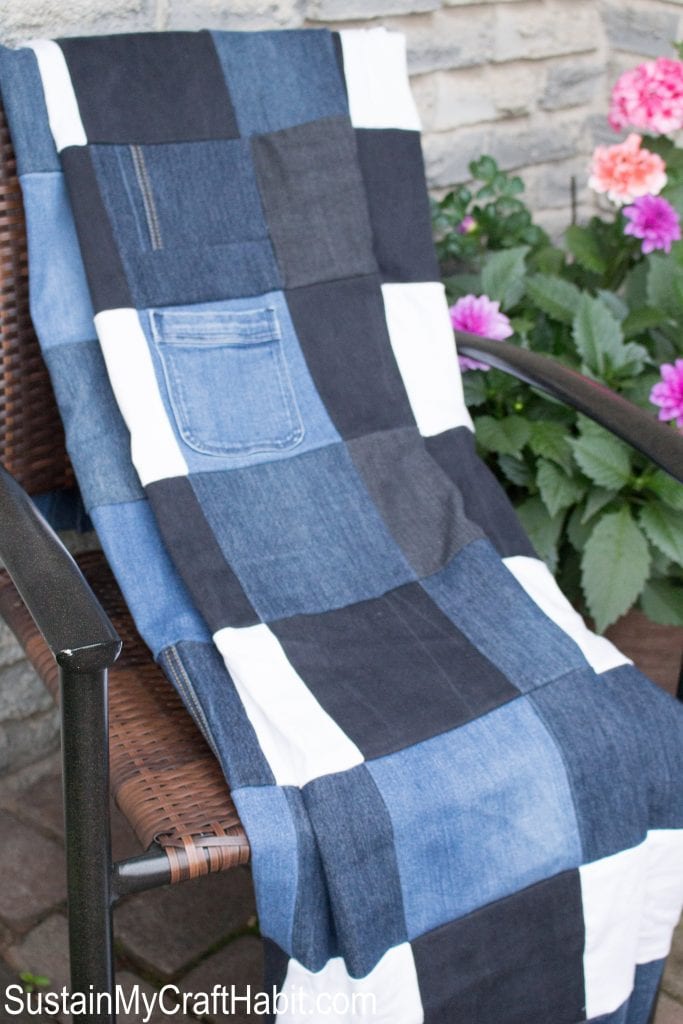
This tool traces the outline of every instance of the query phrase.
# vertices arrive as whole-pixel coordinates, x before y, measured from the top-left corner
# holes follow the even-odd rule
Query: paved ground
[[[115,935],[119,981],[128,988],[137,982],[148,995],[169,981],[185,992],[209,992],[215,984],[236,986],[242,992],[248,983],[259,990],[261,958],[250,875],[246,868],[126,898],[115,911]],[[54,758],[39,767],[45,774],[36,779],[36,769],[11,785],[0,780],[0,992],[23,971],[46,976],[57,991],[68,982],[63,841],[59,768]],[[683,930],[681,926],[666,975],[655,1024],[683,1024]],[[114,854],[117,859],[141,852],[136,840],[119,813],[113,810]],[[149,1024],[172,1020],[179,1024],[193,1020],[229,1020],[234,1024],[264,1019],[257,1016],[167,1016],[157,1013]],[[56,1021],[67,1018],[4,1015],[0,1007],[1,1024]],[[118,1024],[139,1024],[140,1015],[123,1015]]]

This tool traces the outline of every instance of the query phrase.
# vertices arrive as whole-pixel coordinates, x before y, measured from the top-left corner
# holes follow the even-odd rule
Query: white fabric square
[[[360,750],[325,711],[292,666],[278,640],[264,623],[242,628],[227,627],[214,634],[214,640],[224,659],[278,785],[303,786],[314,778],[349,769],[363,763],[364,758]]]
[[[683,829],[662,829],[650,831],[647,838],[648,870],[645,889],[643,917],[640,928],[637,957],[639,963],[646,963],[665,958],[670,951],[673,932],[678,922],[683,904]]]
[[[29,40],[24,45],[33,50],[36,56],[44,93],[50,127],[57,150],[60,151],[69,146],[83,146],[87,144],[87,139],[69,72],[63,52],[55,41],[44,39]]]
[[[310,972],[294,959],[290,960],[282,991],[290,1003],[276,1017],[277,1024],[301,1024],[308,1020],[328,1021],[332,1024],[411,1024],[422,1024],[424,1017],[413,955],[410,944],[406,943],[388,950],[370,973],[363,978],[355,979],[349,975],[341,958],[332,959],[317,973]],[[298,1008],[295,999],[298,992],[300,996]],[[307,1017],[304,1007],[309,1009]]]
[[[651,830],[644,841],[637,846],[579,868],[585,929],[584,972],[586,995],[586,1014],[588,1019],[613,1012],[629,997],[633,987],[636,965],[664,958],[670,949],[673,930],[679,918],[683,901],[683,830]]]
[[[633,663],[608,640],[590,631],[580,615],[572,606],[560,589],[546,564],[539,559],[525,556],[513,556],[503,559],[504,563],[527,593],[548,617],[574,640],[595,672],[601,673],[625,664]]]
[[[382,284],[382,292],[390,340],[418,427],[422,436],[432,436],[454,427],[465,426],[473,430],[472,421],[465,404],[455,342],[443,285],[436,282]]]
[[[94,320],[110,381],[120,409],[131,435],[131,457],[143,486],[157,480],[189,475],[187,466],[164,407],[146,337],[135,309],[122,308],[98,313]]]
[[[367,30],[344,30],[340,32],[345,77],[352,125],[357,128],[421,130],[419,116],[410,88],[407,70],[405,37],[400,33],[390,32],[381,27]]]

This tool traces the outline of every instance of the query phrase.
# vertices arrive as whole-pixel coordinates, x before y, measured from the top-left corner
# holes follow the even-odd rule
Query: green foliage
[[[28,994],[39,988],[43,988],[50,985],[50,980],[47,976],[37,975],[25,970],[18,975],[23,984],[24,989]]]
[[[624,235],[625,219],[617,209],[612,218],[592,217],[587,224],[569,226],[562,245],[555,245],[534,222],[524,202],[522,179],[503,172],[487,155],[469,165],[472,180],[433,204],[435,234],[444,282],[451,302],[466,294],[486,295],[499,303],[515,330],[511,342],[545,353],[614,390],[655,415],[649,396],[661,363],[683,356],[683,242],[674,243],[671,253],[642,254],[638,240]],[[634,603],[658,623],[683,624],[683,486],[601,427],[500,371],[464,373],[465,399],[473,414],[479,451],[506,489],[532,542],[575,603],[591,614],[601,632]],[[644,141],[666,159],[669,182],[664,194],[683,214],[683,151],[666,138]]]

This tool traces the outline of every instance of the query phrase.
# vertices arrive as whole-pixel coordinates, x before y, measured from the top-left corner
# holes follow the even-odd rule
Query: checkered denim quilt
[[[650,684],[608,641],[589,633],[534,552],[497,484],[477,458],[432,242],[416,109],[409,91],[402,37],[376,28],[368,31],[182,32],[39,41],[1,55],[2,90],[17,153],[29,238],[32,312],[55,387],[84,500],[143,635],[221,759],[253,848],[253,872],[270,979],[283,992],[372,994],[364,1017],[340,1011],[324,1019],[392,1024],[578,1024],[645,1024],[683,897],[683,726],[680,706]],[[278,1022],[312,1019],[290,1008],[277,1013]]]

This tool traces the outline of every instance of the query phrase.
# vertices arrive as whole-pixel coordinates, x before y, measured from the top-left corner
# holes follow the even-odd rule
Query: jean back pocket
[[[162,364],[171,405],[179,433],[189,446],[202,454],[224,456],[279,452],[295,447],[303,440],[304,430],[283,351],[276,311],[269,307],[240,311],[154,311],[150,312],[152,333]]]

